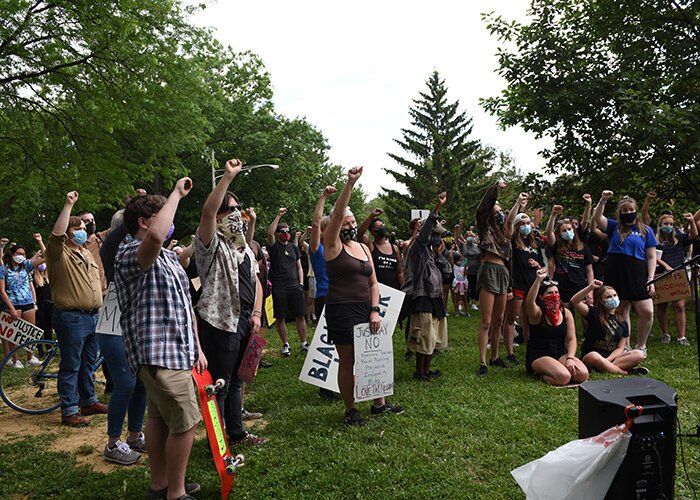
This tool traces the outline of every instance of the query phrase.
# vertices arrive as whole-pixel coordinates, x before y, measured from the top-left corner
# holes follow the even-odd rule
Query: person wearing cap
[[[526,206],[528,195],[521,192],[514,206],[507,216],[498,202],[499,193],[506,185],[503,180],[499,180],[487,189],[477,208],[476,217],[481,249],[483,257],[477,278],[477,284],[481,313],[481,322],[479,336],[480,365],[476,375],[483,376],[489,371],[486,362],[487,346],[490,335],[491,345],[491,354],[490,365],[505,368],[511,367],[499,357],[499,342],[510,284],[510,275],[509,270],[511,255],[511,234],[515,215]]]
[[[438,222],[440,213],[447,199],[447,192],[438,194],[436,206],[424,221],[407,255],[409,274],[412,278],[413,286],[410,307],[410,327],[408,340],[409,350],[416,352],[416,371],[413,378],[420,381],[428,381],[441,375],[439,370],[429,370],[437,341],[446,342],[447,336],[447,307],[443,300],[442,274],[437,261],[436,249],[443,245],[442,236],[446,231]]]

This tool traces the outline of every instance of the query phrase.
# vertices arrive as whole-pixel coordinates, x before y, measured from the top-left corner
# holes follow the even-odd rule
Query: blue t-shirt
[[[328,277],[324,253],[324,247],[322,243],[319,246],[318,251],[314,253],[309,246],[309,252],[311,263],[313,268],[316,281],[316,293],[315,298],[325,297],[328,292]]]
[[[26,260],[22,265],[17,268],[12,268],[8,265],[0,266],[0,280],[5,280],[5,290],[13,306],[33,304],[34,300],[31,290],[29,273],[33,271],[33,266],[30,260]]]
[[[617,230],[618,226],[617,220],[613,219],[607,219],[608,224],[606,232],[610,240],[608,251],[609,254],[622,254],[636,258],[640,260],[646,260],[645,249],[657,246],[657,242],[653,232],[649,226],[645,226],[646,230],[646,238],[639,232],[636,225],[631,225],[631,231],[625,238],[623,242],[620,241],[620,237]]]

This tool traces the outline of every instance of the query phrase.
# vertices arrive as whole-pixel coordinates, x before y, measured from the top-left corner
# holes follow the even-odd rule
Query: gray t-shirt
[[[482,254],[481,250],[477,244],[469,245],[464,243],[461,247],[461,252],[463,256],[467,259],[467,275],[476,275],[480,266],[481,254]]]

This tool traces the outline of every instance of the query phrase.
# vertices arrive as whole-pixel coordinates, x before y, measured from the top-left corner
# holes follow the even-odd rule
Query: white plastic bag
[[[527,500],[561,500],[565,499],[590,500],[598,500],[604,498],[616,473],[626,454],[631,435],[623,425],[611,428],[595,437],[572,441],[541,457],[510,472],[526,495]]]

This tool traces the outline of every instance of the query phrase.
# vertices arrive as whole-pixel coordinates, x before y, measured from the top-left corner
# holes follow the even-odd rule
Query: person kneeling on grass
[[[589,374],[588,369],[576,356],[577,344],[573,314],[562,306],[556,281],[548,280],[546,267],[537,271],[536,278],[526,297],[526,307],[530,330],[530,337],[527,345],[526,360],[527,373],[536,373],[546,382],[552,385],[559,386],[587,381]]]
[[[571,303],[581,315],[587,319],[587,325],[584,342],[581,349],[581,358],[584,364],[589,368],[596,371],[620,374],[631,374],[644,375],[648,373],[648,368],[637,366],[644,360],[644,353],[637,349],[625,352],[626,340],[629,336],[629,325],[619,310],[620,300],[617,293],[613,287],[603,285],[602,281],[594,280],[592,284],[581,290],[572,297]],[[593,291],[594,299],[592,307],[584,303],[584,298]]]

